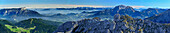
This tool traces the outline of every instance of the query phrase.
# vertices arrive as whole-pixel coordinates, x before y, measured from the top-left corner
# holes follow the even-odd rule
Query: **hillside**
[[[6,20],[0,20],[0,30],[1,28],[0,33],[14,33],[8,29],[7,28],[6,26],[5,28],[5,24],[11,25],[13,24]]]
[[[61,24],[63,23],[61,22],[56,22],[45,20],[33,18],[29,18],[31,19],[21,21],[15,24],[16,26],[26,28],[32,27],[36,26],[36,28],[30,32],[33,33],[33,32],[36,33],[43,33],[47,32],[48,33],[52,33],[56,28],[57,30],[57,27]]]

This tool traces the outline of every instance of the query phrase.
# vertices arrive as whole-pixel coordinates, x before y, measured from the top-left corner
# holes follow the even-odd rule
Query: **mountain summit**
[[[113,9],[117,10],[124,9],[128,6],[122,5],[118,5],[120,6],[117,6]]]
[[[134,11],[134,9],[132,7],[123,5],[118,5],[120,6],[116,6],[113,10],[118,12],[119,11],[124,9],[125,10],[130,11]]]
[[[133,8],[129,6],[119,5],[120,6],[116,6],[115,8],[109,10],[105,10],[101,12],[99,12],[93,15],[94,16],[96,17],[101,16],[105,16],[103,17],[107,16],[105,17],[116,15],[114,14],[127,15],[134,17],[137,17],[142,16],[142,13],[133,9]]]

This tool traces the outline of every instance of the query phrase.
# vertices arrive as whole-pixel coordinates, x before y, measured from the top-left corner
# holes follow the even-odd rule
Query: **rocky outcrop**
[[[147,20],[137,19],[139,18],[133,18],[127,15],[121,15],[117,14],[113,17],[115,17],[114,20],[115,21],[109,20],[105,20],[101,21],[100,18],[94,17],[96,18],[90,19],[85,19],[78,21],[67,22],[60,26],[54,33],[60,32],[67,33],[170,33],[169,30],[170,32],[169,28],[170,29],[169,27],[168,29],[169,26],[161,24],[162,23],[155,23],[151,21]]]
[[[68,21],[70,22],[67,22],[62,25],[58,27],[57,31],[54,32],[56,33],[71,33],[73,29],[77,26],[77,22],[72,21]]]
[[[84,33],[82,32],[87,33],[100,33],[104,32],[102,33],[106,32],[110,32],[114,30],[115,26],[113,25],[115,25],[113,21],[108,21],[110,20],[104,21],[100,21],[99,18],[95,17],[97,18],[89,19],[85,19],[80,21],[74,22],[67,22],[60,26],[54,33],[58,32],[59,33],[59,32],[72,33]]]
[[[120,20],[120,14],[115,14],[114,17],[114,21],[116,21]]]

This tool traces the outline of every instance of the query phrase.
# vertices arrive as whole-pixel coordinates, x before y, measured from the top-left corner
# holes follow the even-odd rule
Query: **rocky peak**
[[[113,10],[119,12],[120,10],[131,11],[135,11],[132,7],[123,5],[118,5],[120,6],[116,6]]]
[[[128,8],[133,9],[133,7],[129,6],[127,6],[126,9]]]
[[[124,5],[118,5],[118,7],[127,7]]]
[[[29,10],[24,7],[20,8],[15,8],[3,9],[0,10],[0,15],[12,17],[11,16],[13,17],[18,16],[41,16],[38,12],[31,10]]]
[[[131,11],[135,12],[135,11],[132,7],[128,6],[126,7],[126,11]]]
[[[26,7],[22,7],[19,9],[23,10],[26,10]]]
[[[118,5],[120,6],[116,6],[115,9],[124,9],[128,6],[122,5]]]
[[[165,27],[169,27],[158,23],[156,23],[146,20],[145,21],[141,19],[138,19],[134,18],[134,19],[127,15],[126,15],[122,17],[119,16],[121,15],[117,14],[116,13],[115,18],[120,19],[118,18],[122,18],[124,20],[114,21],[110,20],[98,21],[93,19],[99,19],[97,18],[85,20],[82,20],[74,22],[67,22],[60,26],[54,33],[102,33],[100,32],[105,33],[129,33],[127,32],[132,33],[148,33],[153,32],[154,33],[159,32],[157,33],[165,32],[169,33],[170,30],[167,28]]]
[[[94,33],[105,32],[109,32],[114,30],[115,26],[113,25],[115,25],[113,21],[106,20],[104,21],[99,21],[94,19],[98,19],[100,19],[96,17],[93,19],[83,20],[82,20],[75,22],[67,22],[60,26],[54,33],[60,33],[58,32],[67,33],[84,33],[82,32],[87,33]]]
[[[116,21],[120,20],[120,14],[115,14],[114,17],[114,21]]]
[[[23,7],[19,8],[14,8],[2,9],[3,10],[26,10],[26,7]]]

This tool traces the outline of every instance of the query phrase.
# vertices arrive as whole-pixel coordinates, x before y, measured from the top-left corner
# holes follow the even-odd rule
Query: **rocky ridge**
[[[5,9],[1,9],[0,12],[1,17],[2,16],[8,17],[12,17],[25,16],[23,17],[30,16],[28,17],[32,16],[30,17],[35,16],[43,16],[41,15],[37,12],[32,10],[29,10],[24,7],[25,8],[17,8]]]
[[[127,15],[123,15],[118,14],[114,15],[114,20],[103,20],[103,21],[99,19],[101,18],[96,17],[92,19],[85,19],[78,21],[70,21],[65,23],[58,27],[58,29],[54,32],[52,33],[65,33],[63,32],[68,33],[170,33],[170,29],[168,25],[164,25],[160,23],[155,23],[151,21],[147,20],[137,19],[138,18],[133,18]]]
[[[147,18],[145,19],[150,20],[155,22],[166,23],[170,23],[170,9],[166,11],[159,14],[157,14],[154,16]]]

